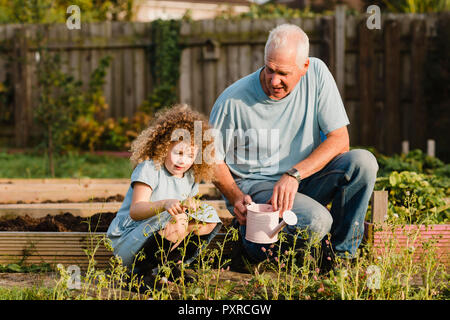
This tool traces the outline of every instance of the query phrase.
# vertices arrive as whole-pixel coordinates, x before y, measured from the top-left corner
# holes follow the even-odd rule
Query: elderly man
[[[327,233],[331,235],[332,251],[339,256],[353,258],[362,239],[364,230],[364,219],[375,181],[378,167],[375,157],[366,150],[349,150],[349,138],[347,128],[349,121],[334,79],[325,64],[317,58],[309,57],[309,41],[307,36],[297,25],[282,24],[271,31],[265,46],[264,67],[230,85],[219,97],[211,110],[210,121],[219,134],[216,143],[218,161],[215,184],[224,196],[228,209],[237,219],[245,253],[256,262],[266,258],[265,246],[245,240],[246,220],[246,205],[250,203],[269,203],[282,214],[286,210],[291,210],[297,215],[298,221],[296,227],[287,226],[284,231],[295,236],[297,230],[306,230],[309,239],[323,240]],[[332,202],[330,212],[325,206]],[[321,139],[321,134],[326,135],[326,139]]]

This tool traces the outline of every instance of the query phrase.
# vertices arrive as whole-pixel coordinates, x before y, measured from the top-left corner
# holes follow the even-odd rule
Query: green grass
[[[68,154],[55,157],[55,178],[129,178],[132,172],[132,168],[129,159],[112,156],[87,154],[68,153]],[[5,152],[0,152],[0,178],[51,178],[48,167],[48,157],[36,154],[9,154]]]
[[[0,288],[0,300],[52,300],[54,294],[54,290],[50,288],[34,286],[30,288],[24,287]]]

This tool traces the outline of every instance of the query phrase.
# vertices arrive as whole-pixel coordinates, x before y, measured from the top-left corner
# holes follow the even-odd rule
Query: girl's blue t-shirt
[[[146,184],[152,188],[152,193],[149,201],[156,201],[166,199],[173,199],[184,200],[189,197],[193,197],[199,193],[199,185],[195,181],[192,170],[187,171],[182,178],[173,176],[162,164],[160,169],[156,168],[152,160],[145,160],[137,165],[133,171],[131,177],[131,182],[121,207],[117,213],[109,228],[107,233],[110,238],[114,238],[122,236],[124,232],[134,229],[138,225],[144,222],[151,225],[158,222],[158,217],[154,216],[149,219],[138,221],[133,220],[130,216],[129,213],[132,200],[133,188],[135,182],[141,182]]]
[[[216,151],[217,159],[225,161],[233,174],[241,178],[271,180],[278,180],[283,173],[311,154],[323,140],[321,133],[326,134],[349,124],[348,118],[336,84],[332,75],[323,61],[317,58],[309,57],[310,62],[308,70],[289,95],[280,100],[271,99],[264,93],[259,78],[262,68],[232,84],[219,96],[212,109],[210,116],[210,124],[216,129]]]

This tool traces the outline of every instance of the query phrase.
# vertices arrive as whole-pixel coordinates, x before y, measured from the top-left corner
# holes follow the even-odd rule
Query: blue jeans
[[[331,242],[333,249],[338,256],[354,257],[363,237],[364,231],[364,221],[368,205],[374,186],[378,169],[378,165],[376,159],[368,150],[354,149],[336,157],[321,170],[313,175],[301,181],[299,188],[294,200],[292,211],[296,213],[298,219],[297,226],[286,226],[283,231],[294,235],[297,234],[297,227],[308,233],[308,241],[319,241],[329,233],[331,234]],[[245,194],[249,194],[255,203],[266,203],[271,197],[276,180],[247,180],[235,178],[237,185]],[[246,226],[240,226],[239,230],[241,234],[244,248],[250,257],[260,262],[268,257],[261,247],[268,249],[269,245],[264,245],[251,242],[245,239]],[[225,198],[229,212],[233,213],[233,207]],[[332,204],[330,212],[325,206],[331,202]]]

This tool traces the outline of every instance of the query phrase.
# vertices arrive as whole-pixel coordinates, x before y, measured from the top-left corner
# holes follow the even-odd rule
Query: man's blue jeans
[[[329,233],[331,234],[331,241],[333,249],[338,256],[354,257],[363,237],[364,231],[364,221],[368,205],[374,186],[378,169],[378,165],[376,159],[368,150],[355,149],[348,152],[338,155],[320,171],[301,181],[299,188],[294,200],[292,211],[296,213],[298,219],[297,226],[286,226],[284,231],[293,235],[297,234],[297,227],[308,232],[308,239],[320,240]],[[266,180],[247,180],[236,178],[236,183],[245,194],[249,194],[255,203],[266,203],[271,197],[276,181]],[[268,249],[269,245],[264,245],[251,242],[245,239],[245,226],[240,226],[240,232],[243,240],[243,245],[249,256],[258,261],[262,261],[267,257],[261,247]],[[233,207],[225,198],[229,212],[233,213]],[[325,206],[331,202],[332,204],[330,212]]]

